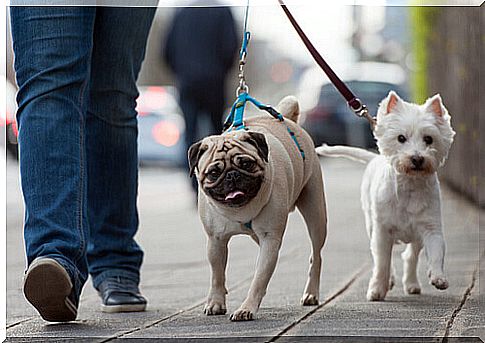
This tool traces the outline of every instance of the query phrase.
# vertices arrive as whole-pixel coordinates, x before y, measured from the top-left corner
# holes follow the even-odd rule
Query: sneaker
[[[74,295],[73,285],[70,277],[66,270],[54,259],[49,258],[36,258],[29,267],[24,278],[23,292],[26,298],[35,308],[44,320],[51,322],[64,322],[76,320],[78,303]]]
[[[109,277],[100,284],[97,289],[102,301],[101,311],[109,313],[126,312],[137,312],[146,310],[147,300],[140,293],[139,288],[137,283],[129,279],[118,277]]]

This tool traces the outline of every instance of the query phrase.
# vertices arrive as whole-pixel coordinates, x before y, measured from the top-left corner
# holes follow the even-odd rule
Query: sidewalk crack
[[[466,302],[469,298],[475,285],[478,271],[478,265],[474,270],[472,276],[471,284],[468,286],[464,293],[460,302],[456,308],[454,310],[447,322],[444,334],[441,340],[441,343],[445,343],[448,342],[448,337],[451,330],[453,326],[455,320],[458,315],[463,308]]]
[[[206,296],[203,299],[188,307],[180,310],[167,316],[158,319],[144,324],[140,326],[134,328],[130,330],[124,331],[102,340],[96,342],[98,343],[104,343],[119,339],[131,334],[137,332],[150,328],[159,324],[166,321],[202,306],[206,303]],[[290,258],[296,256],[300,254],[302,250],[299,245],[291,250],[286,254],[280,257],[280,264],[285,262],[287,259],[290,260]],[[233,286],[228,290],[232,292],[238,290],[244,286],[252,280],[253,276],[252,275],[232,285]]]
[[[130,330],[124,331],[115,335],[105,339],[97,342],[98,343],[104,343],[119,339],[131,334],[137,332],[150,328],[159,324],[165,321],[169,320],[182,314],[193,310],[204,305],[206,301],[205,296],[203,299],[188,307],[180,310],[167,316],[158,319],[144,324],[144,325],[136,327]],[[232,287],[228,290],[233,291],[237,290],[240,288],[250,281],[251,281],[252,277],[249,277],[237,283]]]
[[[341,295],[348,289],[349,289],[352,284],[369,269],[369,265],[366,263],[360,267],[358,271],[341,287],[334,293],[322,303],[314,308],[313,309],[294,321],[273,337],[267,341],[268,343],[276,341],[282,337],[299,324],[303,322],[322,308],[327,305]]]
[[[32,317],[25,318],[16,322],[6,325],[6,330],[8,330],[21,324],[25,323],[34,319],[35,319],[35,316],[30,316]]]

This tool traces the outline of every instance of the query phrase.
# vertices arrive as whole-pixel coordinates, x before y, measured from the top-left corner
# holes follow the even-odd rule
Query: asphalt
[[[258,248],[247,236],[235,237],[231,242],[228,268],[228,315],[205,316],[202,310],[209,283],[210,271],[205,255],[206,239],[198,218],[186,173],[180,170],[163,168],[142,168],[140,172],[139,205],[140,227],[137,239],[145,251],[141,288],[150,302],[146,313],[106,314],[99,310],[100,301],[89,280],[83,292],[77,321],[66,324],[50,324],[42,320],[24,298],[22,292],[22,277],[25,266],[22,233],[23,208],[18,181],[18,167],[14,161],[8,160],[7,178],[7,340],[14,342],[56,341],[106,342],[120,339],[139,342],[151,339],[177,341],[263,342],[267,341],[292,342],[469,342],[485,340],[484,263],[479,263],[484,251],[485,243],[483,228],[485,212],[443,185],[443,210],[447,253],[445,266],[450,286],[447,291],[438,291],[428,284],[424,256],[421,256],[419,274],[423,293],[418,296],[405,295],[399,277],[396,285],[383,302],[366,302],[365,293],[370,276],[371,260],[359,199],[359,188],[363,167],[356,163],[331,159],[322,161],[328,208],[328,237],[323,252],[323,269],[321,281],[321,304],[317,307],[301,307],[299,302],[307,275],[310,244],[302,219],[298,213],[291,214],[277,268],[255,321],[230,323],[229,314],[236,309],[246,295],[254,269]],[[397,246],[394,250],[395,265],[399,276],[402,270],[399,254],[403,247]]]

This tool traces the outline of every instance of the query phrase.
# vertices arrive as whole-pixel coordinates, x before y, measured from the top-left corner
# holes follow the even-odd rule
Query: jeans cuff
[[[139,284],[140,278],[139,273],[135,273],[131,272],[121,269],[110,269],[101,273],[94,277],[92,277],[92,282],[95,289],[97,290],[100,284],[105,280],[109,278],[114,278],[118,277],[124,279],[129,279]]]

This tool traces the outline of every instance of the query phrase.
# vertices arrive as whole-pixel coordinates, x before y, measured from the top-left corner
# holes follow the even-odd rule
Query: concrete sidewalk
[[[46,324],[24,299],[21,289],[24,264],[22,237],[22,203],[19,191],[16,164],[9,160],[7,180],[7,272],[7,335],[10,341],[89,341],[105,342],[118,339],[181,338],[206,338],[210,340],[255,342],[274,341],[330,342],[355,341],[443,342],[445,337],[463,337],[458,341],[475,341],[463,338],[473,336],[485,339],[484,290],[485,282],[478,283],[485,272],[479,273],[479,260],[485,241],[479,233],[479,218],[485,216],[475,206],[444,187],[443,192],[443,208],[447,248],[446,267],[450,288],[445,291],[438,291],[428,284],[423,255],[419,273],[422,285],[422,296],[405,296],[399,276],[396,287],[388,294],[385,302],[366,302],[365,293],[370,275],[371,259],[359,199],[359,188],[363,167],[355,163],[339,160],[323,160],[323,166],[329,217],[328,239],[323,252],[323,269],[321,293],[322,304],[317,307],[300,307],[299,302],[306,278],[310,245],[300,214],[294,212],[290,217],[278,265],[255,321],[233,323],[229,321],[229,314],[237,308],[247,293],[257,256],[257,246],[247,237],[237,237],[231,242],[228,269],[228,315],[207,317],[202,311],[209,284],[209,267],[205,255],[205,237],[195,209],[186,174],[182,171],[153,168],[141,169],[139,207],[141,224],[137,239],[146,251],[142,274],[142,290],[149,300],[148,310],[143,313],[121,314],[105,314],[99,311],[100,301],[90,283],[84,288],[77,321],[69,324]],[[401,275],[400,247],[395,247],[396,275]]]

